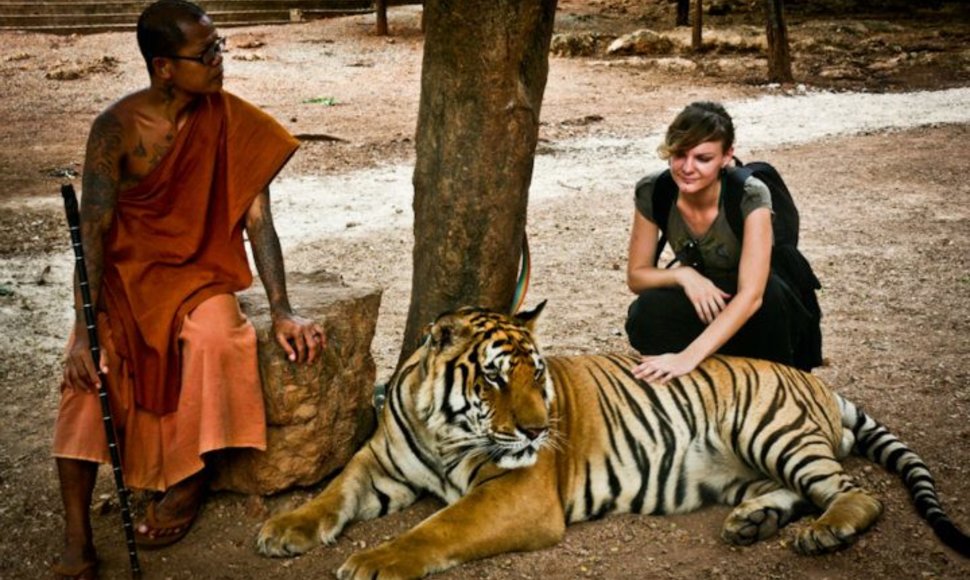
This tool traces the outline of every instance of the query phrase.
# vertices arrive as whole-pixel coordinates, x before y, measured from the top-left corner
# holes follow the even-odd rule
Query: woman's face
[[[692,194],[704,191],[716,182],[722,169],[729,163],[733,154],[733,147],[727,151],[723,151],[723,144],[719,141],[705,141],[681,154],[674,154],[669,160],[672,176],[682,194]]]

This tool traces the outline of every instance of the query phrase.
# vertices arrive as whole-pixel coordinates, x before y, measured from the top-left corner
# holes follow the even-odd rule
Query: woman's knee
[[[657,354],[682,350],[704,329],[686,295],[678,288],[651,289],[642,293],[629,306],[625,328],[631,345],[642,354]]]
[[[664,316],[664,310],[663,305],[671,300],[669,293],[661,290],[649,290],[640,294],[628,307],[626,326],[627,333],[631,336],[641,334],[650,328],[662,323]]]

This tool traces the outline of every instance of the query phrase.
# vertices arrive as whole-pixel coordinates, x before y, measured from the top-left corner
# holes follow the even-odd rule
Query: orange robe
[[[113,411],[121,439],[126,480],[131,488],[164,489],[202,468],[201,454],[225,446],[265,447],[265,423],[255,355],[255,334],[230,295],[249,286],[253,282],[243,242],[245,212],[296,150],[298,143],[274,119],[237,97],[225,92],[203,97],[162,161],[136,186],[119,194],[113,225],[105,240],[99,331],[111,364],[108,380]],[[65,389],[55,431],[54,456],[105,462],[108,457],[101,425],[90,424],[93,394]],[[192,345],[226,344],[228,352],[199,356]],[[222,337],[197,338],[213,328],[221,328]]]
[[[162,161],[141,183],[119,195],[113,227],[105,239],[102,304],[108,313],[119,348],[135,362],[135,401],[140,407],[160,414],[176,410],[180,380],[177,339],[183,316],[210,296],[246,289],[253,281],[243,243],[244,216],[257,194],[261,193],[297,148],[297,142],[275,120],[244,101],[224,92],[204,98]]]
[[[248,447],[264,450],[266,438],[265,413],[257,365],[255,329],[242,314],[233,295],[221,294],[208,299],[186,316],[179,334],[182,355],[181,376],[183,384],[177,412],[161,415],[142,409],[135,404],[133,362],[120,356],[107,315],[99,315],[99,333],[101,345],[108,357],[109,370],[105,380],[120,450],[125,482],[131,488],[163,491],[205,467],[201,456],[208,452],[229,447]],[[100,403],[96,392],[63,388],[54,437],[54,457],[105,463],[110,462]]]

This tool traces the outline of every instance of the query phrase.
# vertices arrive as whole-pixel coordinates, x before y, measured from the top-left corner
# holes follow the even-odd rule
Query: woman
[[[663,382],[690,372],[708,356],[716,352],[758,358],[793,364],[800,334],[812,323],[811,317],[785,283],[770,271],[773,245],[771,195],[767,185],[753,176],[744,180],[740,206],[744,232],[739,241],[727,221],[723,201],[733,162],[734,128],[730,116],[720,104],[695,101],[674,119],[658,152],[669,162],[669,169],[647,176],[637,185],[636,206],[629,250],[628,287],[639,296],[630,307],[626,328],[631,343],[644,357],[632,371],[638,378]],[[653,188],[664,179],[672,179],[678,192],[666,218],[654,215]],[[659,268],[656,263],[659,223],[666,223],[665,233],[676,256],[676,267]]]

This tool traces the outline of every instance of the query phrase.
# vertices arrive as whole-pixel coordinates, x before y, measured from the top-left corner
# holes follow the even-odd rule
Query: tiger
[[[399,511],[429,492],[447,505],[399,537],[350,555],[336,573],[341,579],[418,578],[476,559],[508,552],[544,549],[562,541],[567,525],[615,513],[668,514],[689,512],[711,502],[734,506],[721,527],[721,537],[731,544],[746,545],[775,536],[784,525],[813,512],[821,513],[791,543],[798,553],[814,555],[846,548],[877,521],[883,510],[881,502],[859,486],[839,463],[853,451],[901,476],[919,512],[945,544],[970,558],[970,540],[943,511],[933,478],[923,460],[886,428],[811,374],[764,360],[712,355],[693,372],[660,385],[637,380],[631,372],[638,358],[618,353],[543,357],[533,335],[544,304],[512,316],[469,306],[440,315],[428,330],[423,342],[390,381],[376,432],[323,491],[299,508],[270,517],[257,534],[257,551],[266,556],[295,556],[321,544],[332,544],[347,524]]]

